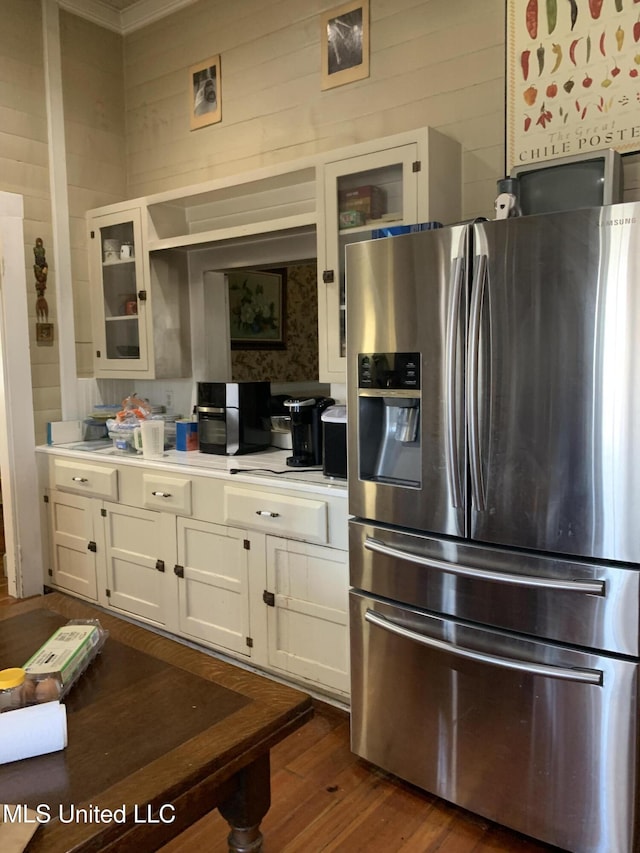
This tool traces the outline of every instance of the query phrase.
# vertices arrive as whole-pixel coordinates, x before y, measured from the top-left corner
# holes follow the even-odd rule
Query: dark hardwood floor
[[[408,853],[548,853],[555,849],[523,837],[446,803],[383,772],[353,755],[349,748],[349,723],[347,714],[323,703],[316,703],[314,719],[272,750],[272,805],[262,824],[265,853]],[[163,848],[161,853],[227,853],[225,822],[215,811]]]
[[[349,747],[349,719],[347,713],[322,702],[316,702],[314,719],[272,750],[272,805],[262,824],[264,838],[263,853],[441,853],[550,853],[556,849],[521,836],[453,806],[389,775],[353,755]],[[227,853],[227,824],[215,810],[161,849],[160,853]],[[6,593],[6,580],[0,581],[0,606],[10,606],[13,601]]]

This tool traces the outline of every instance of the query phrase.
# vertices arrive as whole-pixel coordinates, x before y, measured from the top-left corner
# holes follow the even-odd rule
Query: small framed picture
[[[229,303],[230,339],[231,349],[286,349],[286,267],[272,270],[235,270],[227,274]]]
[[[199,128],[221,121],[221,89],[220,56],[218,55],[190,67],[189,72],[189,95],[191,130]]]
[[[338,7],[324,14],[321,21],[322,77],[321,88],[324,90],[369,77],[369,0],[358,0]]]

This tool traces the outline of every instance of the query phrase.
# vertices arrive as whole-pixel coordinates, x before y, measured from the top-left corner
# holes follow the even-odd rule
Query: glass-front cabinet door
[[[92,269],[95,356],[94,360],[96,375],[124,375],[131,371],[136,373],[148,370],[146,291],[142,264],[141,217],[139,209],[122,213],[97,217],[89,222],[89,232]]]
[[[324,202],[325,252],[324,263],[318,270],[320,297],[319,304],[320,326],[320,380],[344,382],[346,373],[346,307],[345,248],[349,243],[372,239],[374,229],[388,228],[395,225],[414,224],[418,221],[418,143],[408,143],[379,151],[330,162],[324,166]]]

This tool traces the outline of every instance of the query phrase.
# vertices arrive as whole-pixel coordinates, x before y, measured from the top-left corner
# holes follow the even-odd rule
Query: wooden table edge
[[[110,637],[243,695],[251,700],[250,707],[268,701],[273,708],[273,718],[268,721],[265,735],[234,756],[229,763],[208,771],[204,765],[194,770],[196,778],[188,790],[180,790],[180,784],[170,795],[183,807],[182,818],[159,835],[164,844],[219,805],[217,794],[226,795],[247,768],[257,766],[260,774],[264,775],[264,758],[267,763],[270,749],[310,720],[314,714],[311,696],[303,692],[209,655],[206,649],[200,651],[145,627],[112,614],[91,603],[56,592],[26,600],[0,611],[0,622],[37,610],[48,610],[66,619],[97,618]],[[56,821],[46,826],[46,847],[40,848],[37,832],[28,849],[56,853],[69,850],[98,851],[135,849],[136,853],[157,849],[158,829],[152,824],[129,827],[123,832],[117,825],[76,824],[64,825]],[[110,801],[118,803],[117,789],[123,785],[122,780],[91,800],[105,809]],[[148,791],[149,795],[140,806],[159,808],[158,792]],[[180,651],[176,662],[176,645]],[[144,642],[138,642],[143,635]]]

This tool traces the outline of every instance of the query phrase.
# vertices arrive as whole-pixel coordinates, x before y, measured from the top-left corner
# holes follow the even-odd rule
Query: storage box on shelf
[[[340,213],[355,211],[361,213],[365,224],[371,220],[375,220],[387,213],[386,192],[381,186],[365,185],[352,188],[338,189],[338,207]],[[399,209],[394,216],[401,219],[401,213]],[[339,224],[342,228],[342,220]]]

